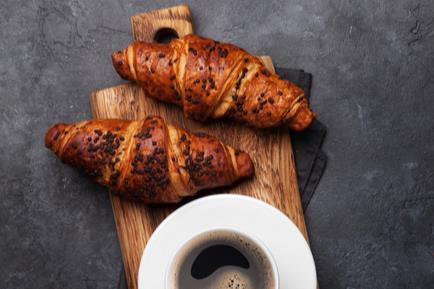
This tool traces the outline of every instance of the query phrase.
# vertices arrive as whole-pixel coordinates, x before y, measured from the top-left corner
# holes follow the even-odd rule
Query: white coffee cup
[[[187,278],[193,279],[185,272],[187,267],[190,270],[192,262],[196,259],[198,254],[205,249],[217,244],[225,244],[239,251],[256,267],[256,271],[260,271],[260,280],[266,284],[264,289],[278,289],[279,285],[278,270],[274,259],[267,247],[256,237],[246,233],[230,228],[212,228],[197,234],[178,247],[167,265],[165,277],[165,289],[184,289],[179,288],[181,281]],[[235,282],[248,282],[243,277]],[[218,281],[223,282],[227,275],[222,275],[223,277]]]

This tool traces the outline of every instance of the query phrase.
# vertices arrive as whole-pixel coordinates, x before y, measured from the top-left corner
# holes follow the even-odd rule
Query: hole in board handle
[[[179,38],[178,34],[174,29],[165,27],[160,29],[156,32],[154,37],[154,41],[160,43],[169,43],[172,39],[177,38]]]

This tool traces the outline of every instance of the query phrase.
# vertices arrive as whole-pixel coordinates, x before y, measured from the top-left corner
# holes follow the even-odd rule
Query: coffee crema
[[[166,289],[276,289],[273,267],[266,253],[252,239],[237,232],[228,230],[214,230],[200,234],[187,242],[177,253],[170,266],[167,274],[166,283]]]

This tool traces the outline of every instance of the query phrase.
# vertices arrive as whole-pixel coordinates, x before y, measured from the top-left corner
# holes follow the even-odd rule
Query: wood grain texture
[[[156,33],[161,29],[169,28],[177,32],[178,36],[181,37],[193,33],[193,28],[191,14],[189,6],[184,4],[168,8],[160,9],[136,15],[131,17],[131,22],[134,41],[137,40],[149,42],[153,42],[155,38]]]
[[[162,103],[146,97],[143,89],[135,84],[125,84],[93,92],[90,99],[93,118],[141,119],[148,115],[158,115],[164,118],[167,122],[183,127],[192,131],[204,131],[217,137],[227,144],[232,146],[241,148],[249,153],[255,165],[255,177],[229,188],[201,193],[197,197],[212,193],[232,193],[251,196],[264,201],[274,206],[291,218],[307,239],[307,234],[297,181],[290,138],[288,129],[283,128],[268,130],[255,130],[238,123],[222,120],[204,124],[185,119],[181,109],[172,105]],[[147,241],[155,229],[167,215],[178,206],[149,206],[120,199],[116,196],[111,195],[111,200],[129,289],[137,289],[137,275],[141,257]],[[178,30],[178,18],[191,19],[190,11],[187,6],[183,5],[178,9],[160,10],[135,16],[131,19],[134,37],[136,39],[152,41],[156,30],[160,27],[168,27],[168,22],[157,22],[174,18],[170,27],[176,30],[181,37],[185,31],[192,31],[192,26],[188,29],[183,26]],[[271,57],[259,57],[270,70],[274,70]],[[183,23],[188,20],[179,20]]]

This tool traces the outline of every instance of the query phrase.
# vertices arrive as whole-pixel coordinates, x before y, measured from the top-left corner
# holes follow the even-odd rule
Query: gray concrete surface
[[[321,288],[427,288],[433,285],[434,136],[434,1],[428,0],[346,1],[342,0],[240,1],[190,1],[197,33],[237,44],[256,54],[270,54],[278,66],[304,69],[314,74],[312,105],[320,120],[329,127],[324,148],[329,158],[328,167],[306,214]],[[48,125],[61,121],[77,121],[90,117],[88,97],[92,90],[121,82],[110,64],[110,52],[126,46],[131,38],[129,16],[142,11],[173,4],[177,1],[72,0],[68,1],[29,1],[1,0],[0,8],[0,288],[117,288],[122,264],[110,204],[106,192],[80,173],[60,163],[43,145],[43,135]]]

